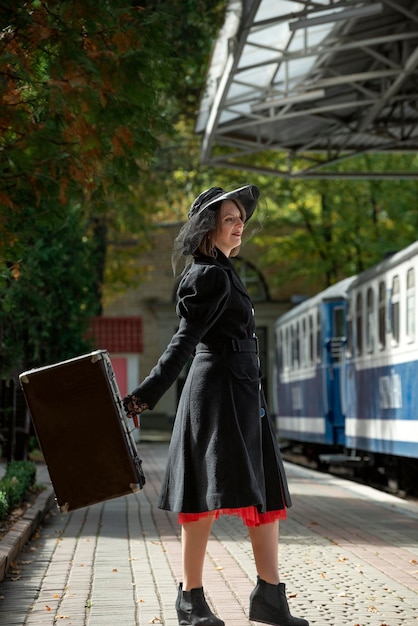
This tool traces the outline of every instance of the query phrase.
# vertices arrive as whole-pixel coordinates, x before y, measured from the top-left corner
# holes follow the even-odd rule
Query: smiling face
[[[222,204],[219,210],[216,229],[212,235],[212,243],[228,257],[230,256],[232,250],[240,246],[244,225],[244,210],[237,207],[239,206],[232,200],[225,200]]]

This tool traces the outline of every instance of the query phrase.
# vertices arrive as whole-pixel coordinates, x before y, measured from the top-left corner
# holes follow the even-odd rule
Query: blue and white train
[[[417,315],[418,241],[361,274],[345,279],[303,302],[279,318],[276,324],[277,369],[276,374],[276,422],[279,439],[291,446],[297,443],[307,457],[315,457],[318,462],[351,461],[357,472],[385,481],[397,483],[398,488],[408,491],[416,491],[418,472],[418,346]]]

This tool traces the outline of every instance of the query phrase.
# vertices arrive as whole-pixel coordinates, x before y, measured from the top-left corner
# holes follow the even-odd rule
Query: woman
[[[178,512],[182,532],[183,581],[179,586],[176,608],[180,625],[224,626],[224,622],[212,613],[204,598],[202,576],[207,543],[213,522],[220,514],[238,514],[248,527],[257,571],[257,584],[250,597],[250,619],[279,626],[309,626],[307,620],[291,617],[283,583],[279,583],[278,566],[278,519],[286,517],[286,509],[291,503],[281,457],[270,423],[261,389],[258,352],[253,305],[244,286],[228,258],[238,253],[245,223],[252,217],[260,191],[252,184],[229,192],[217,187],[204,191],[193,201],[188,218],[175,242],[174,257],[179,249],[185,256],[192,255],[193,261],[183,274],[177,293],[178,330],[151,373],[124,401],[127,416],[134,418],[145,409],[153,407],[178,376],[190,357],[194,356],[180,399],[171,440],[168,463],[159,502],[159,508]]]

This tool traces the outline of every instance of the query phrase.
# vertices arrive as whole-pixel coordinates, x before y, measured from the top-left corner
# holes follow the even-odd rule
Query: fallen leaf
[[[157,623],[162,623],[161,619],[159,617],[155,616],[148,622],[152,624]]]
[[[378,609],[374,606],[369,606],[367,610],[370,612],[375,613],[379,612],[378,611]]]
[[[51,609],[47,604],[46,607],[45,607],[47,611],[51,611]]]
[[[118,569],[117,568],[113,568],[112,571],[113,572],[118,572]]]

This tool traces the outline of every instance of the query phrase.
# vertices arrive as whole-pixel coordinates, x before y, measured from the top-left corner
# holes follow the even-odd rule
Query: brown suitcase
[[[145,480],[136,446],[129,430],[121,399],[108,352],[103,349],[52,365],[23,372],[19,378],[50,476],[60,511],[66,512],[139,490],[143,487]]]

